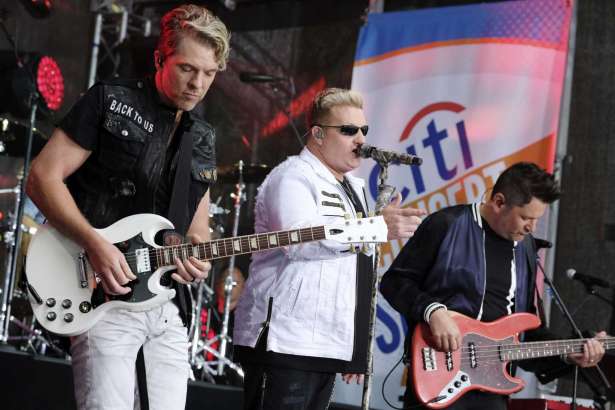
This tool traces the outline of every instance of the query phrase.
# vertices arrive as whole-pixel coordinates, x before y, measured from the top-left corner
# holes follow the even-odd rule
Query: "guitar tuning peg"
[[[364,243],[361,248],[361,253],[366,254],[368,254],[370,250],[367,244],[365,243]]]
[[[356,253],[356,249],[354,245],[352,243],[349,248],[349,252],[352,253]]]
[[[375,217],[375,213],[372,209],[372,211],[369,211],[368,214],[369,217]]]
[[[352,218],[350,214],[344,214],[344,219],[348,220]]]
[[[357,218],[359,219],[363,218],[363,213],[361,212],[357,212]]]

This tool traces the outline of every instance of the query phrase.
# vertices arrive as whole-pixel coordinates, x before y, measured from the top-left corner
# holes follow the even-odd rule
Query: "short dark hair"
[[[503,193],[507,204],[511,206],[523,206],[528,204],[534,197],[547,204],[554,203],[560,196],[560,191],[559,184],[555,181],[555,177],[533,163],[527,162],[519,162],[506,169],[498,178],[492,192],[491,199],[498,193]]]

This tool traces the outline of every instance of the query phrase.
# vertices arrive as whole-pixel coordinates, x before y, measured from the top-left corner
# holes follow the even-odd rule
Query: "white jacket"
[[[249,277],[235,312],[234,344],[254,347],[266,321],[268,311],[269,299],[273,298],[272,309],[267,342],[267,350],[280,353],[347,360],[351,360],[354,340],[354,316],[356,300],[356,254],[348,252],[349,246],[332,241],[317,241],[253,254]],[[255,209],[255,229],[256,233],[343,222],[345,213],[356,216],[354,209],[336,178],[306,147],[298,156],[290,157],[271,171],[259,189]],[[367,210],[363,192],[364,180],[345,175]]]

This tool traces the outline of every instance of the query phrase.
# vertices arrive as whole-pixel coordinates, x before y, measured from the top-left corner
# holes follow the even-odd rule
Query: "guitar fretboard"
[[[285,231],[263,233],[215,240],[193,245],[188,244],[152,249],[150,256],[157,261],[157,266],[161,267],[175,264],[175,258],[184,259],[193,256],[200,260],[212,260],[236,255],[268,250],[300,243],[326,239],[324,226],[318,226]]]
[[[502,361],[520,360],[545,357],[574,353],[579,353],[583,352],[583,345],[589,339],[570,339],[568,340],[558,340],[542,342],[528,342],[516,344],[500,345],[500,357]],[[607,337],[598,339],[603,345],[606,350],[615,349],[615,337]]]

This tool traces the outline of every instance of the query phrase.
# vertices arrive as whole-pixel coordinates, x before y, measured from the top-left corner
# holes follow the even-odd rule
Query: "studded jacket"
[[[177,154],[173,159],[165,157],[174,153],[166,148],[173,129],[176,111],[161,102],[152,79],[138,80],[117,80],[96,84],[75,105],[59,125],[75,142],[92,153],[81,167],[67,179],[66,183],[80,210],[94,227],[103,228],[126,216],[138,213],[156,213],[165,217],[171,195],[172,177],[165,172],[165,164],[171,159],[171,170],[176,170]],[[188,226],[202,197],[215,177],[215,135],[212,127],[189,112],[184,112],[174,138],[187,135],[192,137],[191,179],[189,183],[189,201],[182,215],[184,226]],[[167,182],[168,191],[162,202],[158,200],[159,190]]]

